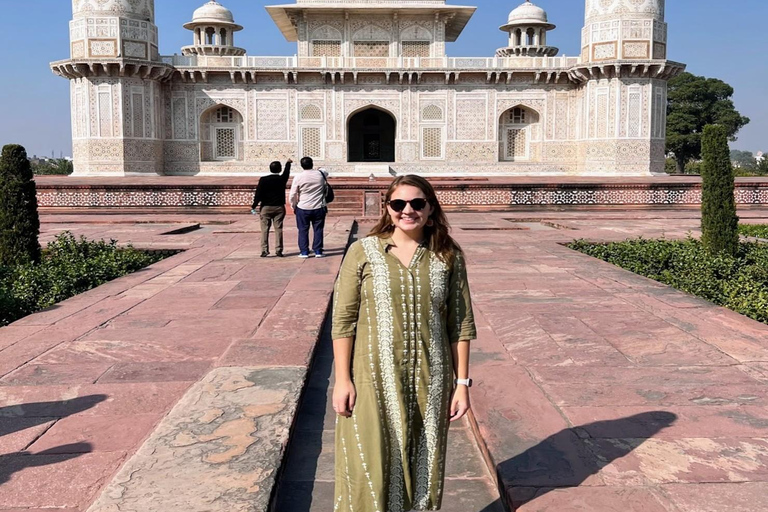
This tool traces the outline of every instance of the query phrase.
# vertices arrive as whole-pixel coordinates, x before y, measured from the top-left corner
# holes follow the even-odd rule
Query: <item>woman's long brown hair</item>
[[[401,186],[407,185],[415,187],[421,190],[433,210],[429,218],[431,224],[424,227],[425,240],[429,249],[448,265],[452,265],[455,255],[461,252],[460,246],[450,235],[451,228],[446,216],[437,198],[434,188],[426,179],[416,175],[404,175],[394,179],[385,195],[385,208],[382,215],[377,224],[373,227],[368,236],[377,236],[381,238],[391,236],[395,229],[388,210],[386,207],[396,189]]]

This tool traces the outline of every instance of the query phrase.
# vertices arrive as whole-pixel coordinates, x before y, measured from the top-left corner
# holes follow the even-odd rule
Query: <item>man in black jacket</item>
[[[283,257],[283,222],[286,215],[285,199],[287,182],[289,179],[292,160],[288,159],[286,163],[284,172],[280,174],[283,169],[281,163],[277,161],[270,163],[270,175],[265,176],[260,179],[255,193],[252,208],[252,214],[257,213],[256,208],[261,203],[259,212],[261,223],[261,258],[269,256],[269,234],[272,223],[274,222],[276,239],[276,253],[277,257]]]

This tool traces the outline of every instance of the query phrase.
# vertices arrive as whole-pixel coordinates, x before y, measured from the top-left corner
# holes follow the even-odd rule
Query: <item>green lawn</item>
[[[20,318],[53,305],[68,298],[96,287],[106,282],[141,269],[162,259],[163,255],[141,251],[131,248],[118,248],[116,241],[89,241],[83,238],[77,239],[70,233],[64,233],[49,244],[40,263],[23,265],[12,267],[0,267],[0,326],[6,325]]]
[[[636,273],[731,309],[761,322],[768,323],[768,243],[741,243],[738,257],[719,256],[713,258],[703,248],[699,240],[691,239],[677,241],[636,239],[615,243],[592,243],[582,240],[574,241],[569,247]]]

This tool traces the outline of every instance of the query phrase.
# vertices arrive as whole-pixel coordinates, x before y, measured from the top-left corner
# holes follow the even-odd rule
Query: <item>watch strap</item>
[[[471,378],[466,378],[468,379],[455,379],[454,381],[455,385],[464,385],[468,387],[471,387],[473,382]]]

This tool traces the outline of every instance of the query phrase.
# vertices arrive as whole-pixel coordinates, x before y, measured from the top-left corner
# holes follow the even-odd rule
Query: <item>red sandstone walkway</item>
[[[475,416],[509,504],[521,511],[755,512],[768,507],[768,327],[726,310],[570,250],[559,244],[577,238],[616,240],[638,235],[677,237],[697,228],[696,214],[636,212],[629,215],[574,213],[543,214],[550,222],[513,222],[540,214],[453,215],[457,238],[468,252],[470,275],[482,336],[474,346],[472,372],[478,384],[473,393]],[[766,222],[765,213],[746,213]]]
[[[317,341],[339,255],[321,261],[259,260],[255,218],[239,216],[44,217],[46,233],[67,229],[90,236],[110,236],[145,247],[187,249],[184,253],[0,330],[0,510],[131,511],[262,510],[264,494],[274,483],[274,461],[281,453],[313,344]],[[632,511],[707,512],[768,510],[768,394],[768,327],[559,246],[576,237],[610,240],[640,235],[679,237],[699,224],[693,211],[535,212],[455,215],[456,235],[467,251],[481,337],[473,350],[474,410],[488,460],[497,467],[506,500],[523,511]],[[333,226],[329,246],[342,249],[350,222],[341,219]],[[179,235],[163,234],[202,221],[202,229]],[[746,215],[765,219],[765,213],[750,211]]]
[[[262,497],[267,502],[274,481],[276,461],[241,469],[237,475],[226,473],[252,450],[279,461],[307,367],[325,315],[332,285],[352,224],[350,219],[335,219],[329,224],[327,241],[328,259],[302,261],[290,250],[286,259],[261,259],[256,217],[203,217],[203,228],[182,235],[167,234],[197,221],[188,218],[143,216],[137,225],[135,217],[43,217],[44,241],[64,229],[93,238],[112,237],[144,247],[186,249],[183,253],[0,329],[0,510],[33,510],[55,508],[68,511],[84,511],[137,449],[156,431],[178,429],[170,446],[194,447],[195,452],[172,451],[171,478],[162,483],[136,466],[132,478],[143,483],[142,494],[158,507],[153,509],[136,502],[131,489],[123,489],[119,510],[239,510],[237,503]],[[201,476],[190,496],[197,506],[165,505],[162,499],[185,487],[181,474],[196,475]],[[216,477],[229,481],[229,487],[204,472],[210,468],[220,468]],[[255,442],[257,430],[269,431],[271,437]],[[295,230],[287,230],[288,247],[295,245]],[[109,496],[102,498],[103,510],[112,510]],[[202,454],[206,467],[195,466]]]

